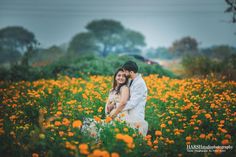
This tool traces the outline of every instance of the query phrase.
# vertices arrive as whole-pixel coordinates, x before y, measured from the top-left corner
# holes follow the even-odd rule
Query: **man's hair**
[[[132,71],[135,73],[139,72],[138,71],[138,67],[136,63],[132,61],[128,61],[121,67],[125,70]]]

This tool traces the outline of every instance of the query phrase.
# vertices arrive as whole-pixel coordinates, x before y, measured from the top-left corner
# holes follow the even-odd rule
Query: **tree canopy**
[[[98,49],[98,47],[96,45],[95,39],[92,33],[88,32],[83,32],[78,34],[73,37],[69,44],[68,50],[69,54],[76,55],[90,54],[95,53]]]
[[[73,37],[69,45],[69,49],[67,49],[71,52],[76,52],[77,54],[81,54],[89,52],[96,52],[102,56],[106,56],[110,53],[120,53],[125,52],[132,53],[136,53],[140,52],[141,47],[145,46],[145,40],[144,36],[140,33],[139,32],[128,29],[127,29],[119,22],[118,21],[102,19],[103,20],[96,20],[92,21],[86,25],[86,30],[87,28],[88,32],[80,33]]]
[[[6,27],[0,30],[0,51],[1,59],[2,57],[6,59],[5,61],[15,60],[12,58],[17,57],[18,59],[20,55],[23,54],[27,53],[30,48],[30,52],[31,51],[33,47],[37,44],[37,40],[35,39],[35,35],[31,32],[24,28],[19,26],[8,26],[10,27]]]
[[[197,52],[198,50],[198,44],[197,40],[191,37],[187,36],[188,37],[184,37],[179,40],[174,41],[171,47],[170,46],[170,51],[178,54],[179,55],[187,54],[187,53],[189,54],[193,54]]]

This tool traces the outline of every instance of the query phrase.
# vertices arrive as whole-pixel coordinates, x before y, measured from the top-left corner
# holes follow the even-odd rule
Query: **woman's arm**
[[[105,109],[105,114],[108,114],[108,110],[107,109],[109,101],[109,97],[106,102]]]
[[[119,101],[120,104],[115,111],[116,112],[114,112],[109,115],[113,118],[114,118],[122,111],[125,106],[127,101],[128,101],[129,97],[129,88],[126,86],[124,86],[122,87],[120,93],[121,91],[120,103]]]

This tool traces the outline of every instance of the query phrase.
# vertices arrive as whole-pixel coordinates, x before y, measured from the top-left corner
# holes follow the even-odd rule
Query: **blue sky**
[[[106,19],[113,19],[119,21],[127,28],[141,32],[144,36],[148,47],[152,47],[155,48],[163,46],[168,47],[176,40],[186,36],[194,37],[200,43],[199,47],[207,47],[215,45],[225,44],[233,46],[236,46],[236,35],[233,34],[236,32],[236,24],[229,23],[232,15],[223,12],[227,8],[227,4],[222,0],[83,0],[0,0],[0,28],[17,25],[18,26],[22,26],[33,32],[38,40],[40,41],[42,47],[47,47],[54,44],[59,45],[70,41],[73,36],[80,32],[86,31],[85,27],[87,23],[93,20]]]

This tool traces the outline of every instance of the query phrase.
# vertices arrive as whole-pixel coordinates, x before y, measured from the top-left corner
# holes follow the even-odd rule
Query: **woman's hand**
[[[108,106],[107,107],[107,112],[110,113],[114,108],[115,107],[110,105]]]
[[[115,103],[114,102],[110,102],[107,107],[107,112],[110,113],[115,107]]]
[[[113,110],[109,115],[109,117],[111,117],[113,119],[117,116],[116,111]]]

